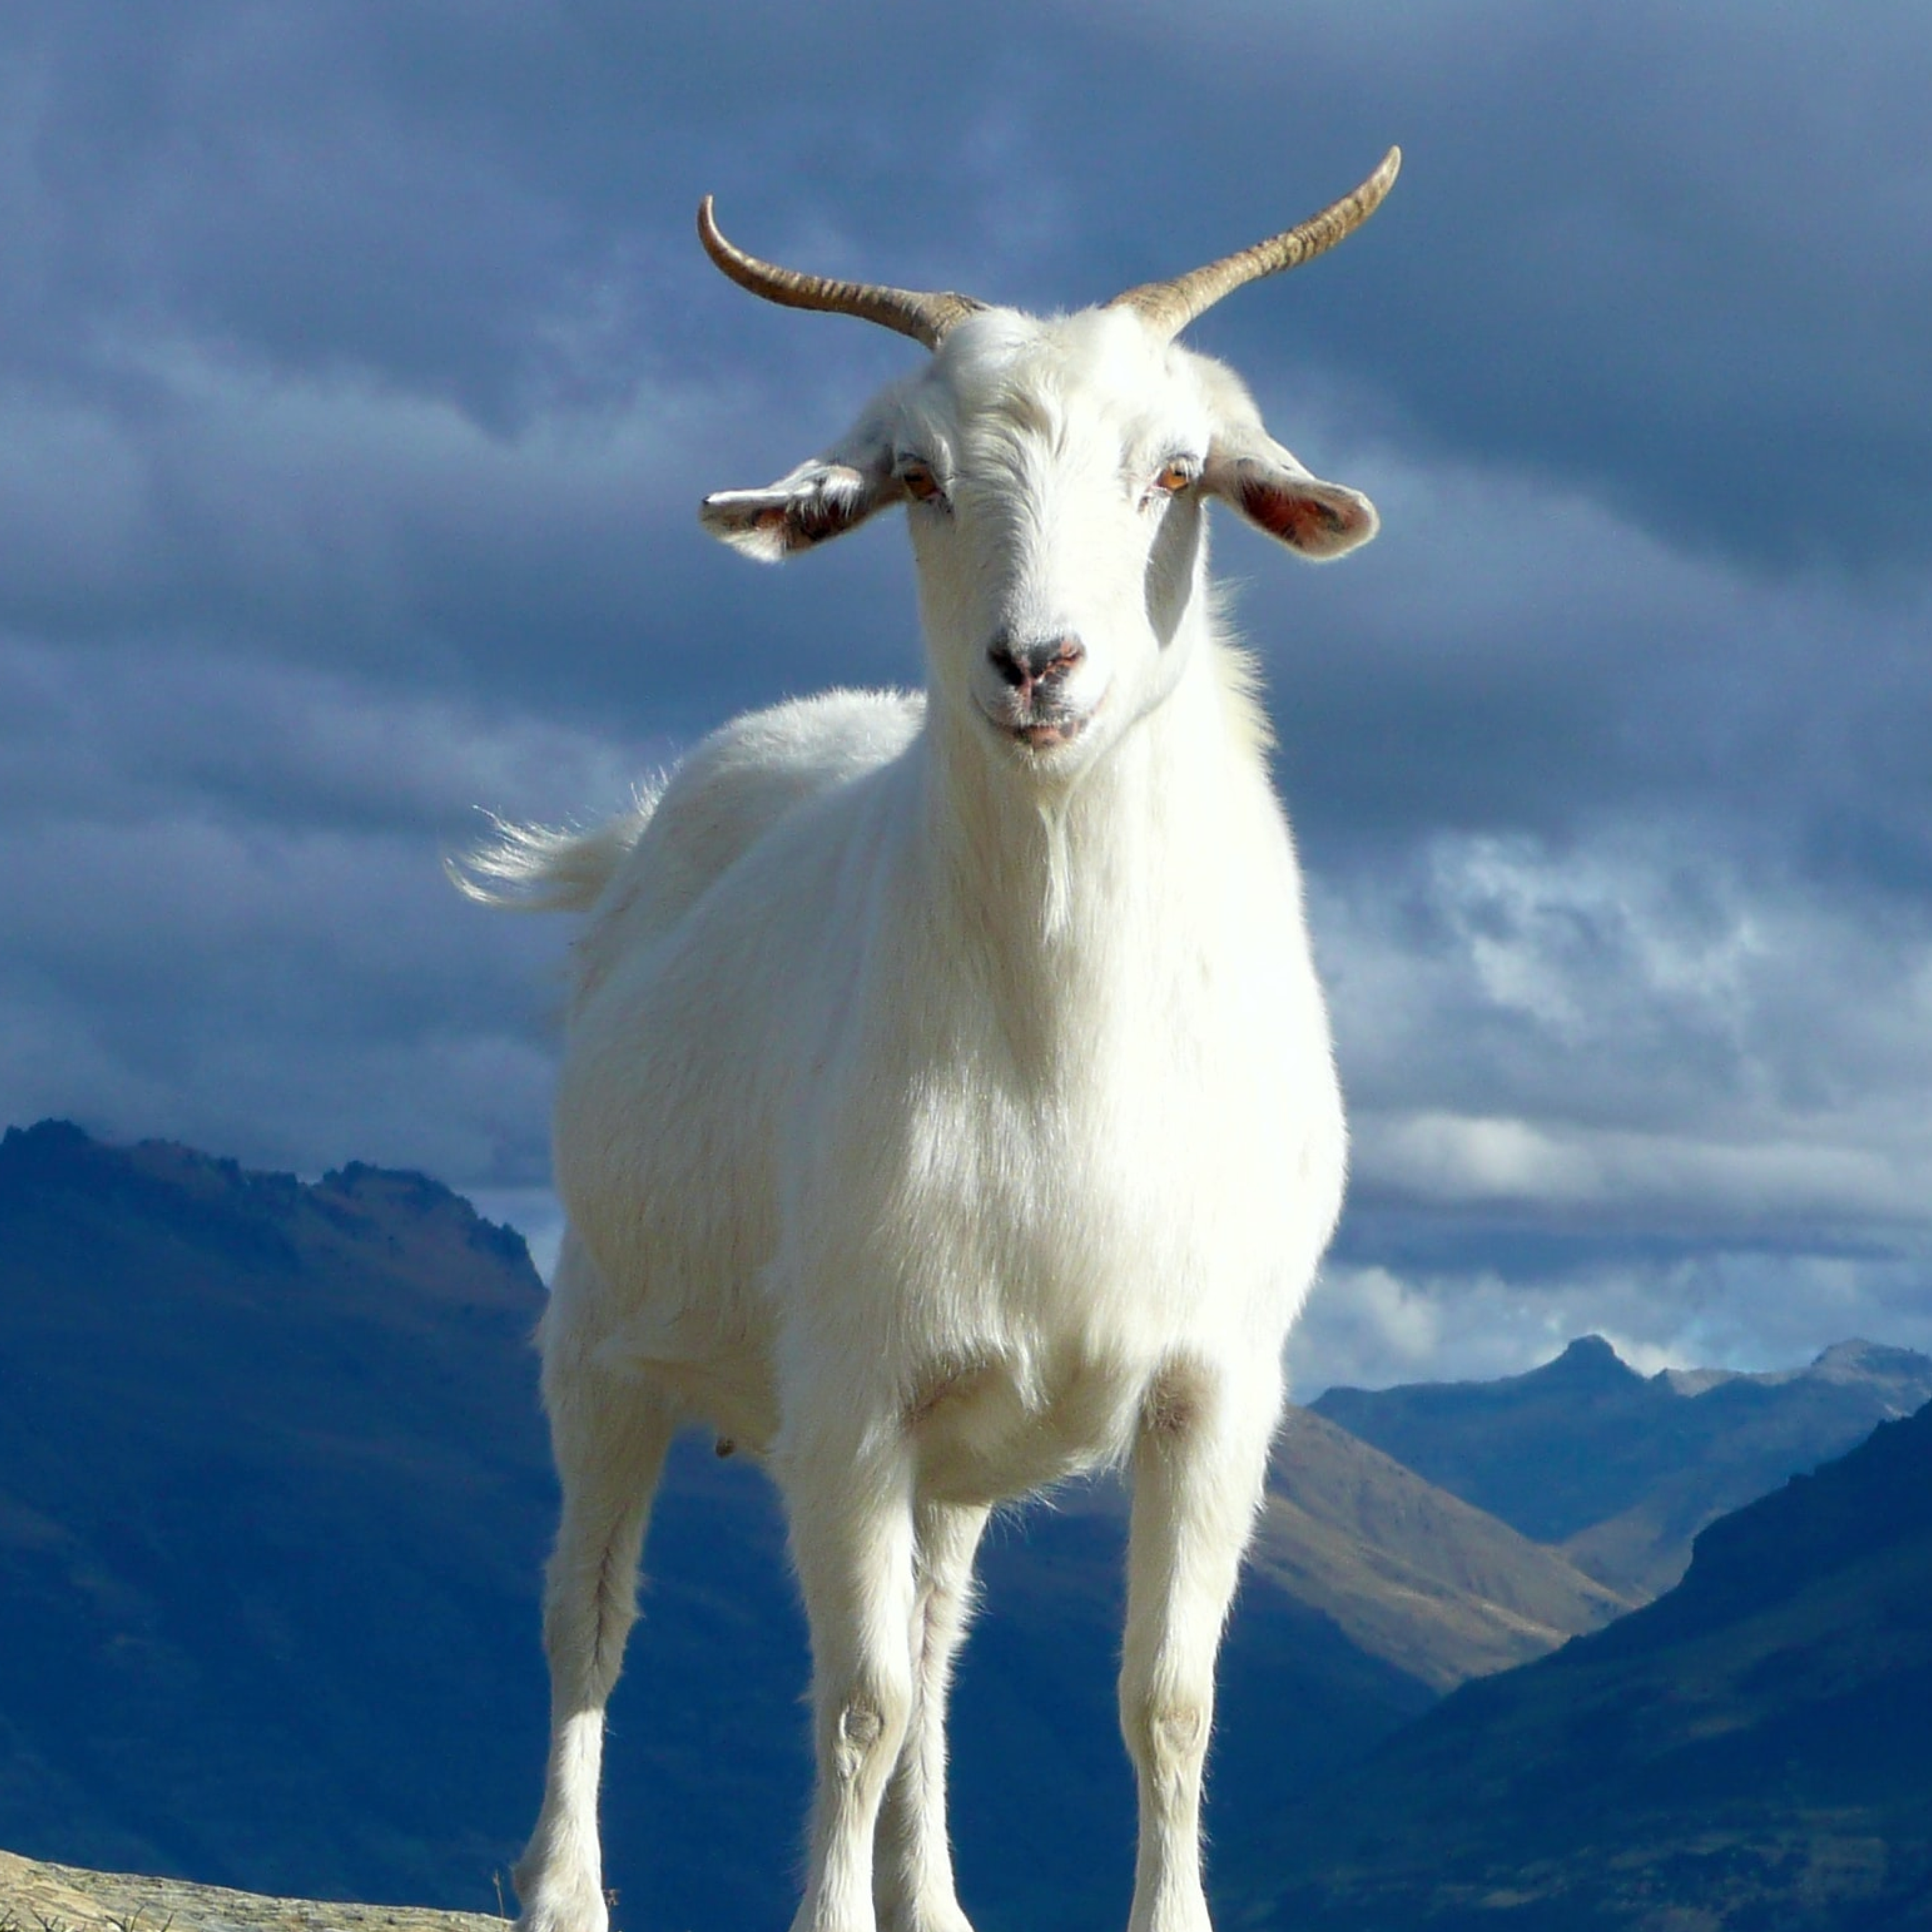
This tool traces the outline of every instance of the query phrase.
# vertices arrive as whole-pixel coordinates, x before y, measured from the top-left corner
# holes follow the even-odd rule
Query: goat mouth
[[[986,708],[988,720],[999,734],[1014,744],[1035,754],[1047,753],[1070,745],[1082,736],[1100,708],[1097,704],[1092,710],[1083,711],[1066,708]]]
[[[1008,728],[1011,736],[1018,742],[1034,750],[1042,750],[1070,743],[1082,734],[1088,721],[1085,716],[1071,716],[1015,724]]]

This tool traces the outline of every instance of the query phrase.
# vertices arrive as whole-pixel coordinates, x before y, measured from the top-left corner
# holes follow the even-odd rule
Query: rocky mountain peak
[[[1592,1333],[1572,1340],[1557,1358],[1535,1373],[1540,1376],[1603,1384],[1618,1384],[1642,1379],[1618,1354],[1613,1346],[1603,1336]]]
[[[1815,1359],[1808,1373],[1826,1381],[1867,1382],[1898,1385],[1904,1398],[1900,1412],[1916,1406],[1925,1399],[1932,1365],[1924,1354],[1910,1349],[1853,1338],[1828,1347]]]

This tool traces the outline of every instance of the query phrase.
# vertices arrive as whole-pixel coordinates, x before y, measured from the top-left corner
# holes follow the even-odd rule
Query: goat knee
[[[910,1695],[904,1686],[872,1682],[851,1687],[830,1710],[830,1762],[840,1783],[849,1787],[886,1771],[896,1762],[904,1736],[910,1713]]]
[[[1124,1700],[1123,1728],[1129,1750],[1137,1766],[1162,1790],[1191,1780],[1197,1773],[1206,1751],[1211,1708],[1208,1700],[1178,1695],[1153,1695]]]

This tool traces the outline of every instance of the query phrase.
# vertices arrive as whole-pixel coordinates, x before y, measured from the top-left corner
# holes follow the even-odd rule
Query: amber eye
[[[1178,457],[1168,459],[1157,472],[1154,479],[1155,489],[1169,494],[1177,494],[1191,486],[1198,478],[1198,466],[1192,459]]]
[[[899,476],[908,492],[916,501],[928,502],[940,496],[940,486],[930,466],[922,462],[908,461],[900,466]]]

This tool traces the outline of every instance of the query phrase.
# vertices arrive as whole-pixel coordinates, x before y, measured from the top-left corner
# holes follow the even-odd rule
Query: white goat
[[[598,1932],[606,1925],[596,1816],[604,1706],[620,1665],[649,1501],[674,1431],[696,1420],[763,1458],[782,1490],[812,1639],[817,1790],[800,1929],[963,1932],[944,1821],[944,1703],[988,1506],[1096,1465],[1128,1464],[1133,1491],[1120,1716],[1140,1786],[1135,1932],[1204,1932],[1197,1820],[1216,1651],[1283,1399],[1282,1349],[1340,1209],[1346,1138],[1328,1026],[1248,662],[1217,637],[1206,579],[1205,501],[1215,496],[1304,555],[1335,556],[1373,534],[1370,503],[1312,476],[1268,436],[1238,380],[1174,338],[1227,290],[1319,253],[1366,218],[1395,176],[1396,154],[1324,214],[1244,254],[1070,316],[1042,320],[958,297],[831,282],[758,262],[699,220],[723,271],[772,301],[860,314],[926,342],[931,361],[876,399],[842,442],[769,488],[709,497],[704,524],[748,555],[774,560],[908,503],[930,666],[923,697],[837,692],[740,718],[703,742],[654,801],[587,836],[511,829],[470,862],[476,896],[590,912],[575,962],[554,1150],[568,1227],[542,1334],[543,1384],[564,1499],[544,1611],[555,1725],[541,1818],[515,1877],[527,1928]]]

